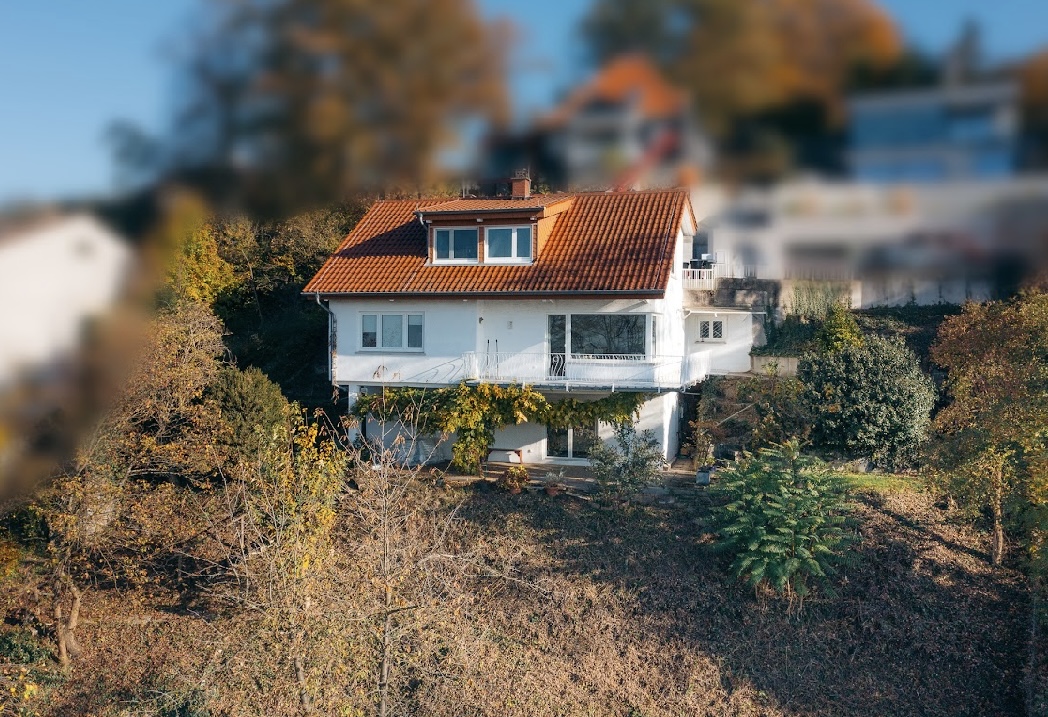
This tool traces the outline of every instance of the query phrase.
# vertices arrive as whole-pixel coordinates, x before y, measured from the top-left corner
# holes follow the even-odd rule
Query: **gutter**
[[[508,300],[525,298],[536,299],[549,299],[582,298],[599,299],[608,298],[661,299],[665,297],[665,290],[649,290],[595,291],[575,290],[556,292],[543,291],[485,292],[333,292],[328,293],[316,292],[309,292],[304,295],[330,298],[409,299],[423,298],[430,299],[501,299]]]

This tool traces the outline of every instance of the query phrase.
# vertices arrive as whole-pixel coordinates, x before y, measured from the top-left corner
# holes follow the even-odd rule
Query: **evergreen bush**
[[[792,598],[805,598],[816,581],[829,588],[828,581],[853,540],[848,525],[849,510],[844,487],[831,473],[819,469],[814,461],[801,455],[798,441],[794,440],[750,454],[733,466],[721,472],[715,492],[726,500],[714,513],[714,525],[720,536],[719,549],[732,556],[731,573],[755,588],[767,586]]]

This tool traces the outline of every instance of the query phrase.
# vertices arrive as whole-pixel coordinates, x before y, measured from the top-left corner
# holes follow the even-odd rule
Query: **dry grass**
[[[511,496],[481,485],[445,491],[446,505],[459,504],[459,531],[475,555],[482,555],[486,569],[467,586],[471,593],[454,618],[431,624],[420,617],[416,629],[399,647],[394,676],[400,714],[457,715],[1020,715],[1027,595],[1019,572],[988,567],[983,537],[949,521],[921,491],[887,489],[860,493],[861,543],[838,581],[838,597],[812,597],[799,614],[729,581],[702,525],[709,504],[699,492],[668,507],[609,507],[567,496],[553,498],[534,492]],[[266,653],[274,645],[265,629],[240,618],[234,634],[256,634],[233,645],[227,638],[236,619],[195,612],[171,593],[129,594],[94,589],[86,594],[81,640],[88,653],[65,684],[52,690],[41,714],[158,714],[166,696],[204,695],[214,714],[297,713],[297,685],[285,661]],[[368,707],[366,641],[360,634],[330,630],[307,667],[317,713],[354,714]],[[352,669],[337,667],[344,652]]]

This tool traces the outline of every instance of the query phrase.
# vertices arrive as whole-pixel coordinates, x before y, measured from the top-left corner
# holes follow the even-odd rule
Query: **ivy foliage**
[[[714,514],[715,527],[721,538],[719,549],[732,555],[731,574],[754,587],[767,586],[792,598],[803,598],[810,593],[813,581],[826,585],[853,539],[850,533],[845,488],[831,473],[819,469],[813,459],[802,456],[799,441],[794,439],[780,445],[762,449],[756,454],[746,454],[743,460],[722,472],[715,491],[727,500]]]
[[[595,401],[586,401],[570,398],[551,403],[541,393],[526,385],[499,386],[485,383],[473,385],[463,383],[456,386],[431,389],[402,387],[384,389],[382,393],[361,395],[350,412],[361,420],[370,415],[381,421],[398,421],[418,435],[438,433],[445,437],[455,433],[458,437],[452,448],[452,465],[459,470],[480,474],[482,461],[493,445],[495,432],[508,425],[534,422],[562,428],[577,425],[592,425],[599,421],[620,426],[631,421],[649,396],[641,393],[615,393]]]

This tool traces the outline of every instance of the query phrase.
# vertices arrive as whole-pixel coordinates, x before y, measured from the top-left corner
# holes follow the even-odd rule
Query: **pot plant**
[[[564,483],[564,470],[562,468],[557,471],[551,471],[546,474],[543,480],[543,487],[546,494],[552,496],[559,495],[566,487]]]
[[[500,479],[498,483],[511,494],[519,494],[528,483],[530,479],[526,466],[520,465],[514,465],[507,469]]]

